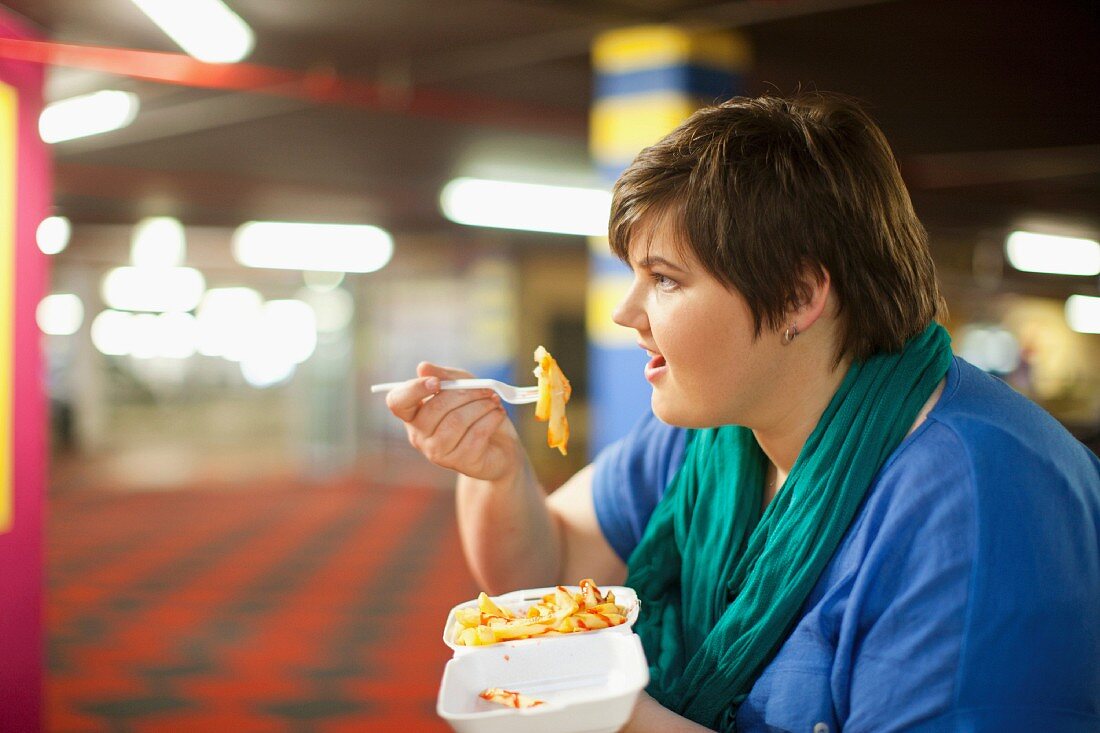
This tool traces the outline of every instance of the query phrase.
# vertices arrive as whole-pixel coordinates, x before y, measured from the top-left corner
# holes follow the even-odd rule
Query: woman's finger
[[[475,390],[451,390],[441,391],[430,399],[423,403],[412,422],[415,429],[428,439],[441,429],[441,424],[450,413],[471,403],[496,397],[495,393],[490,390],[479,389]]]
[[[417,370],[417,375],[421,377],[435,376],[443,380],[448,380],[469,378],[473,378],[473,374],[465,370],[437,365],[427,361],[418,363]]]
[[[443,461],[451,454],[467,435],[472,426],[485,416],[499,407],[499,400],[491,397],[471,401],[456,407],[444,414],[435,431],[421,440],[425,455],[434,462]]]
[[[439,377],[435,376],[425,376],[410,380],[391,390],[386,397],[386,405],[394,415],[406,423],[411,422],[416,418],[423,402],[427,398],[440,392]]]
[[[463,437],[446,457],[449,461],[458,465],[469,461],[480,460],[484,457],[488,448],[490,438],[507,418],[507,413],[498,402],[494,407],[471,424]]]

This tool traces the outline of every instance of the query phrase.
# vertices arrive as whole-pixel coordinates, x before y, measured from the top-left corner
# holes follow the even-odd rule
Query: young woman
[[[415,446],[435,463],[459,471],[457,502],[465,550],[475,576],[493,591],[550,584],[588,576],[635,587],[644,605],[636,630],[643,639],[653,678],[627,730],[675,731],[1097,730],[1100,718],[1100,461],[1038,407],[951,354],[928,245],[883,134],[858,106],[839,96],[817,94],[791,98],[738,99],[700,111],[662,141],[642,152],[614,187],[610,245],[634,270],[634,283],[614,316],[651,356],[652,415],[549,498],[533,476],[511,424],[490,392],[439,392],[438,380],[467,374],[429,364],[387,399]]]

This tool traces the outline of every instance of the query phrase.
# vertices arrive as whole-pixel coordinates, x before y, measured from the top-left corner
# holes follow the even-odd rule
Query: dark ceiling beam
[[[897,0],[785,0],[781,2],[756,0],[731,0],[733,1],[691,11],[681,14],[680,22],[713,24],[729,28],[734,28],[866,6],[893,2]]]
[[[1050,148],[958,152],[954,153],[920,154],[908,156],[900,163],[907,181],[918,188],[933,189],[981,186],[1044,180],[1100,173],[1100,145],[1080,145]]]
[[[235,226],[248,219],[354,222],[366,222],[396,228],[410,221],[430,221],[434,224],[443,219],[434,207],[435,189],[401,187],[389,182],[383,185],[338,186],[296,182],[238,172],[184,171],[59,161],[54,172],[55,197],[63,213],[76,216],[83,221],[128,222],[150,215],[173,215],[193,223]]]
[[[54,144],[61,156],[70,156],[89,151],[100,151],[214,130],[228,126],[290,114],[311,107],[310,103],[295,99],[266,96],[258,98],[231,93],[225,93],[181,102],[143,110],[134,123],[122,129],[99,135],[74,139]]]
[[[396,201],[407,200],[424,195],[421,189],[399,189],[390,184],[378,189],[300,183],[238,173],[170,170],[124,166],[62,162],[57,164],[54,177],[59,193],[75,195],[122,199],[138,198],[151,192],[168,192],[207,204],[226,203],[235,207],[269,191],[290,198],[311,198],[330,199],[363,205],[364,201],[385,196]]]
[[[183,54],[20,39],[0,39],[0,58],[94,70],[155,82],[280,96],[320,104],[336,104],[392,112],[575,135],[585,134],[585,117],[576,111],[470,95],[448,93],[419,86],[516,67],[587,55],[594,37],[600,32],[630,23],[624,18],[574,29],[512,39],[417,60],[392,60],[380,65],[377,82],[341,76],[326,67],[303,71],[247,63],[209,64]],[[738,0],[709,8],[690,11],[672,21],[688,24],[737,27],[887,2],[895,0],[788,0],[782,3]]]
[[[0,40],[0,58],[58,66],[87,69],[149,81],[193,87],[280,96],[316,104],[337,105],[456,121],[582,136],[585,130],[585,115],[570,110],[466,94],[456,94],[420,87],[394,86],[342,76],[328,67],[302,71],[247,63],[212,64],[199,61],[187,55],[130,49],[5,38]]]
[[[782,2],[763,2],[759,0],[736,0],[711,7],[679,12],[664,18],[655,17],[655,13],[642,13],[640,9],[630,17],[627,13],[609,20],[587,23],[581,27],[525,36],[418,57],[400,62],[415,83],[435,83],[508,69],[581,57],[587,58],[594,40],[600,33],[616,28],[641,23],[667,22],[692,26],[705,26],[730,29],[857,7],[887,3],[897,0],[786,0]]]

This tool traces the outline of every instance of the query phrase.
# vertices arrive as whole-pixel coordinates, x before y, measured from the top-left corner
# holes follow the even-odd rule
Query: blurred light
[[[71,223],[66,217],[58,216],[50,216],[42,220],[36,229],[36,239],[39,249],[47,255],[54,255],[59,253],[67,247],[71,236]]]
[[[1100,274],[1100,243],[1094,240],[1044,234],[1026,231],[1013,231],[1006,240],[1006,253],[1012,266],[1018,270],[1029,272],[1090,276]]]
[[[305,302],[298,300],[270,300],[264,304],[258,333],[262,341],[260,349],[269,355],[277,355],[294,363],[304,362],[312,355],[316,347],[317,337],[316,318],[312,308]]]
[[[1065,315],[1067,323],[1072,330],[1081,333],[1100,334],[1100,297],[1080,295],[1071,295],[1065,303]]]
[[[212,63],[237,62],[245,58],[251,51],[254,45],[254,35],[250,27],[220,0],[132,0],[156,25],[188,54],[199,60]]]
[[[84,316],[84,308],[81,300],[77,295],[69,293],[59,293],[46,296],[39,303],[36,310],[36,320],[41,332],[50,335],[66,336],[76,333],[82,324]]]
[[[607,236],[612,194],[602,189],[576,188],[469,178],[457,178],[445,185],[440,196],[441,209],[447,218],[460,224],[533,231],[595,236]]]
[[[106,355],[122,356],[129,355],[139,359],[185,359],[195,354],[198,335],[196,319],[188,312],[170,312],[157,315],[150,313],[135,314],[116,310],[104,310],[94,320],[91,327],[92,341],[97,350]]]
[[[249,222],[238,227],[233,236],[233,255],[239,263],[249,267],[334,272],[373,272],[385,266],[393,255],[393,238],[385,230],[369,225],[314,224],[283,222]]]
[[[104,278],[101,291],[104,301],[112,308],[119,310],[156,312],[179,311],[188,311],[196,307],[204,293],[205,283],[202,273],[192,268],[175,267],[158,269],[131,267],[121,267],[110,270]]]
[[[312,309],[316,318],[316,328],[319,333],[334,333],[344,330],[350,324],[354,314],[354,301],[350,293],[343,289],[335,289],[323,292],[319,292],[304,288],[298,292],[298,298],[308,304]]]
[[[131,330],[130,355],[138,359],[151,359],[160,355],[159,322],[158,316],[151,313],[140,313],[135,315],[128,321],[128,326]]]
[[[248,337],[260,317],[263,301],[259,292],[247,287],[210,288],[204,295],[197,311],[197,351],[208,356],[222,356],[233,361],[240,361],[243,356]]]
[[[1014,335],[1005,329],[998,326],[978,326],[965,328],[961,334],[959,351],[963,358],[984,371],[1002,375],[1009,374],[1016,370],[1020,363],[1020,345]]]
[[[113,310],[105,310],[95,317],[91,325],[91,339],[97,350],[106,355],[123,356],[130,353],[133,340],[133,330],[130,325],[135,315],[130,313]]]
[[[184,228],[179,220],[171,217],[149,217],[135,224],[131,241],[131,264],[137,267],[156,267],[163,268],[183,265],[186,250]]]
[[[155,349],[156,356],[174,359],[184,359],[193,356],[197,350],[198,332],[196,318],[188,312],[169,312],[157,316],[156,331],[154,335]]]
[[[324,272],[305,270],[302,274],[305,285],[310,289],[319,292],[323,292],[332,290],[340,285],[345,278],[345,272]]]
[[[247,350],[240,362],[241,374],[250,385],[260,388],[269,387],[286,381],[293,375],[297,364],[309,358],[315,350],[317,339],[315,317],[309,305],[299,300],[274,300],[264,303],[260,317],[251,332]]]
[[[135,119],[139,106],[138,97],[132,93],[114,90],[105,90],[74,97],[48,104],[39,117],[39,133],[44,142],[53,143],[107,132],[127,126]]]
[[[275,386],[288,380],[292,377],[296,369],[296,365],[292,362],[273,360],[266,360],[262,358],[250,359],[240,362],[242,377],[252,386],[260,389]]]

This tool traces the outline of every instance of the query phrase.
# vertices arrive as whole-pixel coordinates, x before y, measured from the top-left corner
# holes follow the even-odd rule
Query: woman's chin
[[[651,409],[654,415],[661,421],[671,425],[678,425],[673,420],[672,411],[669,410],[669,406],[655,388],[651,395]]]
[[[677,427],[690,428],[698,428],[713,427],[702,416],[685,405],[682,400],[668,399],[655,388],[651,400],[651,408],[655,416],[664,423]]]
[[[721,417],[713,414],[713,405],[707,405],[692,407],[687,400],[681,397],[674,397],[659,389],[654,389],[650,402],[653,413],[663,423],[677,427],[699,429],[717,427],[729,424],[729,420],[725,420]]]

